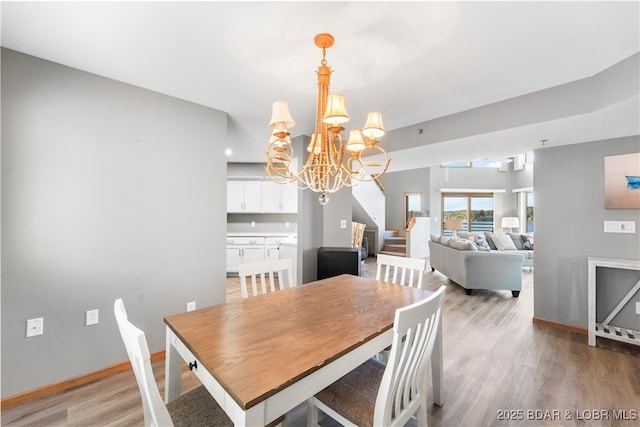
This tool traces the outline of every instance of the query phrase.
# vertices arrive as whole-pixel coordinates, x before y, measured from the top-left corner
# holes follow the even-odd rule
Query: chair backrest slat
[[[433,295],[409,306],[396,310],[393,329],[394,333],[389,359],[383,375],[377,397],[374,415],[374,425],[404,425],[418,410],[422,414],[418,416],[419,424],[421,418],[426,421],[426,391],[427,387],[426,374],[441,320],[441,314],[446,286],[441,286]]]
[[[409,258],[382,254],[377,254],[377,267],[376,280],[383,280],[391,283],[418,288],[422,287],[423,276],[426,269],[426,259]],[[393,274],[390,281],[390,269],[393,269]],[[384,269],[384,280],[382,275]],[[397,280],[400,275],[400,281]]]
[[[247,282],[247,277],[251,277],[252,292],[252,296],[256,296],[260,294],[259,287],[262,294],[266,294],[270,291],[273,292],[279,290],[297,286],[293,280],[292,269],[292,260],[288,258],[282,259],[263,261],[251,263],[240,264],[239,269],[239,275],[241,284],[242,298],[249,298]],[[259,276],[260,288],[258,285],[258,278]],[[267,278],[269,283],[267,284]]]
[[[122,299],[117,299],[114,303],[114,312],[120,332],[138,384],[142,400],[144,416],[145,426],[173,426],[173,422],[160,394],[154,377],[150,359],[150,354],[144,332],[129,322],[125,307]]]

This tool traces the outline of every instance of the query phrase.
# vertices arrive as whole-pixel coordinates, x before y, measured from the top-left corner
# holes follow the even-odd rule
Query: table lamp
[[[518,217],[503,217],[502,220],[502,228],[504,229],[508,229],[508,232],[512,232],[513,227],[514,228],[519,228],[520,226]]]
[[[463,227],[463,222],[461,219],[447,218],[444,223],[444,229],[446,230],[450,230],[452,231],[451,236],[453,238],[457,238],[457,231],[462,229]]]

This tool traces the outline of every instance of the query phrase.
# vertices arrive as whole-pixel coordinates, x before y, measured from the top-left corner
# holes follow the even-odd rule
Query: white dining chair
[[[445,286],[441,286],[434,294],[425,299],[395,311],[392,348],[389,362],[385,365],[374,359],[370,359],[360,366],[309,399],[308,425],[314,426],[318,425],[319,410],[343,425],[355,426],[404,426],[415,414],[417,426],[427,426],[427,376],[430,359],[441,320],[441,314],[445,291]]]
[[[239,266],[239,274],[243,299],[249,297],[249,292],[247,278],[251,278],[251,283],[252,295],[255,296],[278,290],[296,286],[292,274],[292,260],[288,258],[286,259],[280,259],[241,264]],[[276,284],[276,274],[277,276],[277,287]],[[268,287],[267,284],[267,277],[268,279]]]
[[[381,280],[392,283],[421,289],[422,285],[423,276],[426,270],[426,259],[411,258],[381,254],[377,254],[377,263],[376,280]]]
[[[232,422],[204,386],[200,386],[182,395],[168,404],[164,404],[155,380],[150,360],[150,354],[144,332],[129,322],[122,298],[114,302],[114,311],[118,326],[130,361],[134,372],[142,400],[145,426],[189,426],[200,425],[233,426]]]

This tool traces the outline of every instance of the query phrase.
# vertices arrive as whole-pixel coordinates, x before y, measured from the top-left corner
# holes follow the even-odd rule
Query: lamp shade
[[[444,224],[444,229],[447,230],[461,230],[463,225],[463,221],[460,219],[446,218]]]
[[[343,95],[339,94],[330,94],[327,101],[327,105],[323,119],[323,122],[330,125],[336,125],[348,122],[350,118],[346,110],[345,101]]]
[[[314,154],[320,154],[320,153],[322,149],[322,145],[321,134],[317,133],[313,132],[311,140],[307,147],[307,151]]]
[[[351,130],[349,134],[349,138],[346,147],[347,150],[357,152],[364,150],[366,146],[365,147],[360,130]]]
[[[504,217],[502,218],[502,222],[501,224],[503,229],[506,228],[512,229],[513,228],[519,228],[520,226],[518,217]]]
[[[291,128],[295,126],[295,122],[291,116],[288,107],[288,103],[281,101],[277,101],[273,103],[272,110],[272,115],[271,119],[269,123],[269,127],[276,129],[284,129]]]
[[[382,122],[381,113],[379,112],[369,112],[366,123],[362,130],[362,134],[366,137],[372,139],[378,139],[385,135],[385,131],[384,126]]]

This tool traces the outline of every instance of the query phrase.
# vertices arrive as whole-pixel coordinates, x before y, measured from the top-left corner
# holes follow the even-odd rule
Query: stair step
[[[382,250],[378,252],[380,254],[384,254],[396,256],[401,256],[406,257],[406,252],[392,251],[386,250]]]
[[[393,237],[397,237],[398,233],[398,230],[394,229],[388,229],[384,231],[383,237],[386,239],[392,238]]]
[[[406,244],[392,243],[386,243],[384,246],[385,249],[392,248],[401,248],[402,250],[406,250]]]

